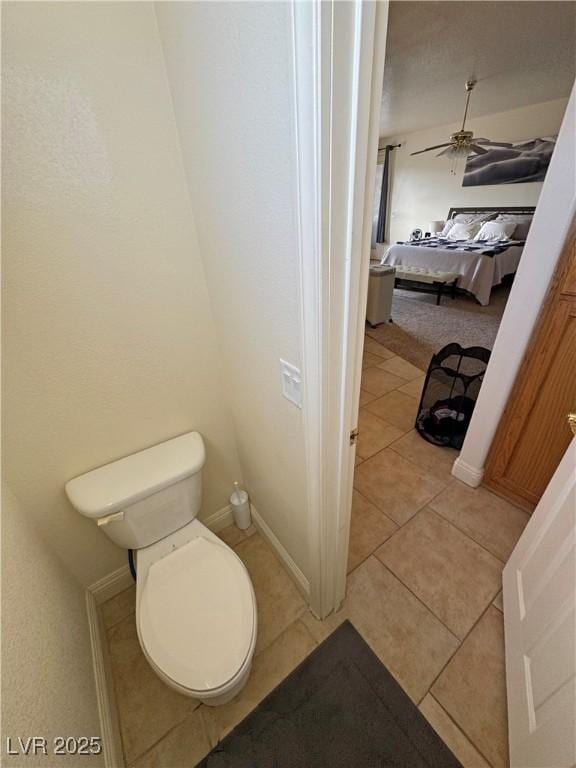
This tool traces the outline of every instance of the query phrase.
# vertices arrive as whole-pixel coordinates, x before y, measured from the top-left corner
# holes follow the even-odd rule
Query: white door
[[[561,768],[576,766],[576,438],[574,438],[527,526],[504,570],[503,577],[510,752],[511,768]]]

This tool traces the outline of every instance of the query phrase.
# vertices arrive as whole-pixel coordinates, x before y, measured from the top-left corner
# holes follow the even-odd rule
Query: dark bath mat
[[[463,768],[352,625],[347,620],[308,657],[233,730],[196,768]]]

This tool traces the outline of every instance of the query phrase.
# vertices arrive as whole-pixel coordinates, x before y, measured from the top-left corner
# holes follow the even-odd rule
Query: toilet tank
[[[86,517],[93,519],[117,545],[130,549],[140,549],[154,543],[187,524],[196,517],[201,507],[201,471],[205,461],[205,450],[202,436],[197,432],[190,432],[93,470],[69,481],[65,487],[68,498],[77,511]]]

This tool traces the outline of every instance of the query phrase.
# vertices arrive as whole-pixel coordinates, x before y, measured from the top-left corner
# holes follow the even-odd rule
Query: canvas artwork
[[[511,147],[489,147],[487,153],[480,155],[472,155],[467,158],[463,179],[463,186],[495,185],[534,182],[543,181],[556,143],[556,137],[549,137],[537,138],[515,144]]]

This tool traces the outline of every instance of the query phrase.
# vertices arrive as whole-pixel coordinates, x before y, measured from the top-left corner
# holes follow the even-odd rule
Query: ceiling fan
[[[437,157],[444,156],[451,159],[456,160],[467,157],[471,154],[480,155],[485,154],[489,151],[484,147],[513,147],[511,143],[490,141],[490,139],[482,138],[475,139],[472,131],[466,131],[465,126],[471,93],[477,82],[474,78],[466,81],[465,87],[467,92],[462,125],[461,129],[450,136],[450,141],[446,143],[430,147],[411,153],[411,155],[416,155],[439,149],[443,150],[438,153]]]

